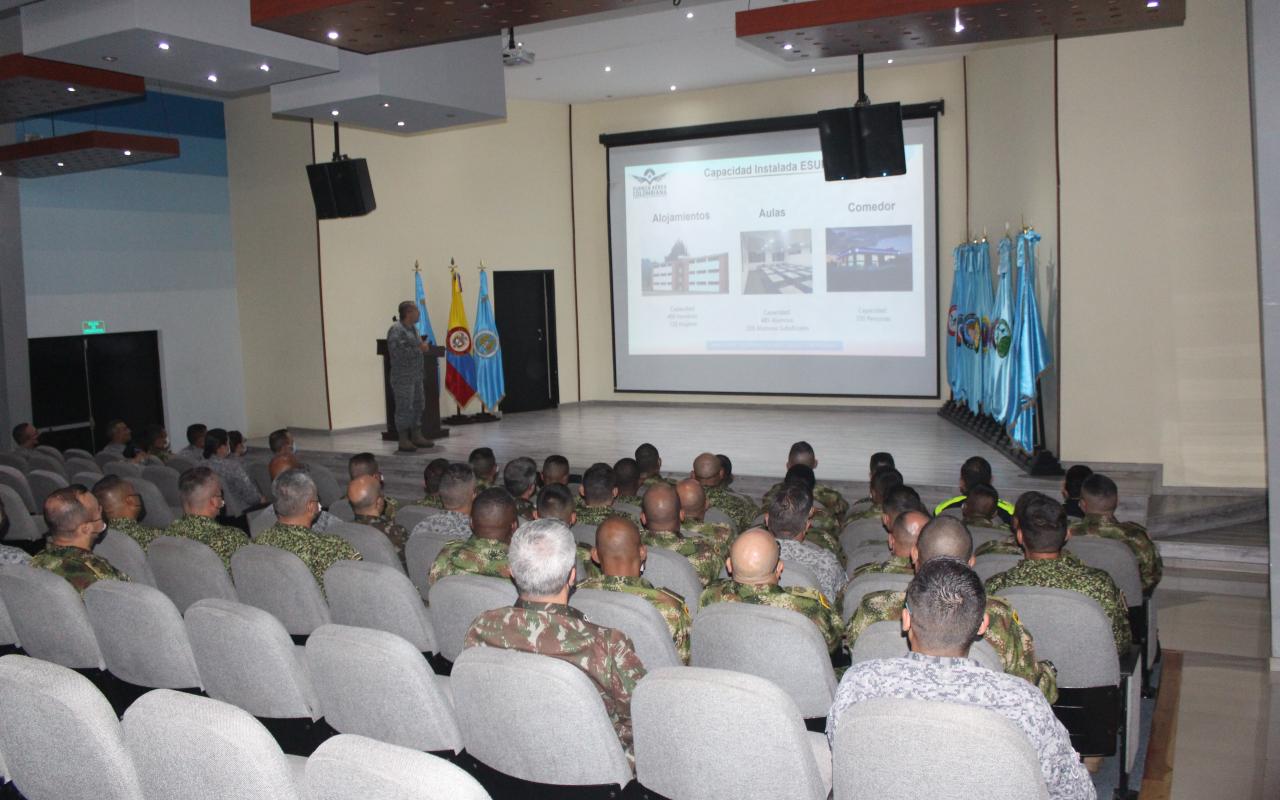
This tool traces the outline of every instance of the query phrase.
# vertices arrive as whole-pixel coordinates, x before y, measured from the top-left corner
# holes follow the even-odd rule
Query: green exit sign
[[[82,323],[82,335],[98,334],[102,334],[106,332],[105,322],[102,320],[84,320]]]

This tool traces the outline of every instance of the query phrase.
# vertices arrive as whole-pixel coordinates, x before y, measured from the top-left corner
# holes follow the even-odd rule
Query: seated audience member
[[[1004,554],[1021,556],[1024,552],[1017,538],[1020,517],[1025,513],[1027,503],[1038,497],[1047,497],[1041,493],[1032,491],[1021,494],[1015,504],[1010,521],[1010,533],[1006,538],[997,540],[989,540],[978,546],[975,551],[975,556],[979,557],[989,554]],[[1064,551],[1064,558],[1076,558],[1068,551]]]
[[[641,576],[647,556],[647,548],[641,541],[639,529],[631,521],[619,516],[613,516],[601,523],[596,532],[596,544],[591,551],[591,560],[600,567],[602,574],[580,581],[577,588],[610,591],[636,595],[650,603],[661,614],[669,629],[678,655],[684,663],[688,664],[690,652],[689,632],[691,624],[690,615],[684,599],[680,595],[665,588],[656,588]]]
[[[712,523],[705,520],[707,506],[705,493],[700,483],[695,478],[687,478],[676,482],[676,489],[684,519],[681,526],[682,531],[714,540],[723,545],[727,545],[733,537],[734,531],[731,523]]]
[[[408,531],[402,526],[387,518],[384,514],[386,499],[383,494],[380,480],[375,475],[359,475],[348,484],[347,496],[354,512],[354,522],[374,528],[385,535],[403,564],[405,560],[404,548],[409,536]]]
[[[145,427],[141,436],[134,440],[134,461],[143,466],[162,465],[173,455],[169,450],[169,439],[167,431],[161,426],[152,424]]]
[[[925,700],[977,706],[994,711],[1009,719],[1024,733],[1039,758],[1042,775],[1050,796],[1056,800],[1095,800],[1096,793],[1090,777],[1073,748],[1067,732],[1042,694],[1027,681],[988,669],[967,657],[973,641],[985,632],[988,622],[985,610],[986,598],[980,578],[967,566],[951,558],[936,558],[923,564],[907,590],[902,620],[912,651],[904,657],[867,660],[851,666],[841,680],[826,723],[828,741],[834,744],[844,711],[859,703],[884,697]]]
[[[614,481],[613,469],[607,463],[594,463],[584,472],[577,504],[577,517],[580,524],[597,525],[610,515],[619,514],[635,521],[631,514],[615,511],[613,507],[618,491]]]
[[[930,519],[927,514],[917,511],[908,511],[898,515],[887,538],[890,558],[883,562],[875,562],[861,565],[855,569],[850,576],[851,580],[866,574],[878,573],[897,574],[912,574],[911,553],[920,532]]]
[[[735,479],[732,462],[729,456],[725,454],[716,454],[716,457],[719,461],[723,470],[724,474],[721,485],[726,488],[731,487]]]
[[[1005,531],[1010,530],[1010,526],[998,517],[999,505],[999,496],[996,490],[988,484],[976,484],[971,488],[961,506],[961,512],[963,520],[968,527],[979,527]]]
[[[869,466],[868,481],[882,468],[896,468],[894,458],[890,453],[881,451],[872,454],[869,460]],[[846,516],[846,521],[863,518],[875,503],[869,495],[854,502]]]
[[[126,479],[113,475],[107,475],[95,484],[92,491],[99,504],[108,528],[130,537],[145,551],[152,541],[164,532],[160,529],[144,526],[139,521],[145,514],[143,501],[133,485]]]
[[[691,477],[696,478],[703,488],[708,506],[719,509],[729,516],[739,530],[743,530],[751,525],[758,513],[758,509],[750,499],[730,491],[723,485],[724,469],[719,459],[713,453],[705,452],[695,458]]]
[[[657,448],[652,443],[643,443],[634,451],[634,458],[640,473],[639,478],[641,489],[641,493],[650,486],[659,483],[670,483],[671,481],[661,475],[662,460]]]
[[[122,420],[117,419],[108,423],[107,430],[108,441],[99,453],[108,453],[116,455],[123,459],[126,455],[126,449],[132,438],[132,432],[127,424]]]
[[[361,560],[361,556],[349,543],[337,536],[318,533],[311,528],[321,510],[315,483],[304,470],[294,469],[280,474],[273,482],[274,507],[277,522],[257,537],[256,543],[289,551],[298,556],[312,573],[320,588],[324,588],[323,577],[328,568],[339,560]]]
[[[1027,502],[1020,517],[1016,535],[1024,553],[1024,560],[1011,569],[993,576],[987,582],[987,592],[995,594],[1005,589],[1020,586],[1056,588],[1079,592],[1097,601],[1110,621],[1118,653],[1123,656],[1133,642],[1125,596],[1105,571],[1086,566],[1073,557],[1064,557],[1063,547],[1067,539],[1067,518],[1061,504],[1039,493]]]
[[[286,427],[272,431],[268,436],[268,446],[273,457],[283,454],[296,454],[296,449],[291,432]]]
[[[1078,464],[1071,467],[1066,471],[1061,492],[1063,497],[1064,507],[1069,518],[1082,519],[1085,515],[1080,505],[1081,494],[1084,481],[1094,473],[1090,466]]]
[[[847,577],[836,555],[830,551],[806,541],[806,534],[811,524],[810,513],[813,507],[813,499],[805,487],[797,483],[785,484],[774,495],[765,516],[765,526],[778,540],[780,547],[780,557],[788,565],[802,565],[812,570],[818,579],[820,589],[833,605],[838,605]]]
[[[980,484],[993,485],[991,465],[986,459],[979,456],[973,456],[966,460],[961,466],[959,485],[960,494],[941,503],[933,510],[936,517],[951,508],[960,506],[965,500],[971,488]],[[1002,522],[1007,525],[1010,521],[1013,510],[1012,504],[1002,501],[998,501],[998,514]]]
[[[502,474],[503,486],[515,500],[517,507],[517,515],[524,521],[532,521],[535,508],[533,499],[537,489],[537,479],[538,475],[536,462],[531,458],[523,456],[511,460],[504,467]]]
[[[616,498],[616,502],[639,506],[641,502],[642,491],[640,485],[641,480],[638,464],[634,459],[624,457],[613,464],[614,479],[618,494]]]
[[[75,484],[50,492],[43,505],[43,513],[48,529],[45,546],[29,563],[33,567],[48,570],[63,577],[81,594],[97,580],[129,580],[128,576],[114,567],[104,558],[93,553],[93,548],[107,529],[98,501],[84,485]]]
[[[1159,551],[1143,526],[1135,522],[1119,522],[1114,514],[1118,504],[1118,488],[1113,480],[1101,473],[1093,473],[1083,482],[1080,497],[1080,507],[1085,513],[1084,518],[1070,525],[1069,532],[1071,536],[1097,536],[1124,542],[1134,553],[1140,569],[1144,593],[1149,595],[1158,584],[1162,576],[1163,564]]]
[[[928,515],[928,510],[924,505],[917,491],[912,487],[901,484],[890,489],[885,493],[881,506],[881,520],[882,526],[886,532],[890,532],[899,515],[908,511],[916,511]]]
[[[183,472],[179,478],[179,492],[181,496],[183,516],[176,520],[164,531],[164,535],[189,538],[209,546],[222,560],[226,568],[230,571],[230,560],[235,551],[249,542],[247,535],[239,529],[220,524],[216,520],[224,505],[221,484],[216,474],[207,466],[198,466]]]
[[[440,480],[439,493],[444,512],[427,517],[415,525],[412,534],[422,533],[436,537],[460,540],[469,538],[472,534],[471,514],[473,501],[477,496],[475,473],[468,464],[456,463],[448,466]]]
[[[449,466],[448,460],[443,458],[436,458],[429,462],[424,469],[423,485],[424,489],[424,497],[414,502],[415,505],[444,509],[443,502],[439,496],[440,484],[443,477]]]
[[[904,479],[900,472],[893,467],[881,467],[871,478],[869,486],[869,504],[859,510],[848,515],[848,521],[878,517],[884,514],[883,503],[888,494],[893,488],[904,484]]]
[[[534,519],[557,519],[570,528],[577,523],[576,504],[572,494],[565,484],[555,483],[549,483],[538,492]]]
[[[493,450],[488,447],[480,447],[472,450],[468,458],[468,464],[474,470],[477,491],[481,491],[495,485],[498,473],[496,458]]]
[[[510,550],[511,574],[520,596],[514,606],[485,611],[474,622],[465,639],[463,647],[484,646],[517,650],[557,658],[582,670],[597,689],[624,750],[633,761],[630,703],[633,690],[646,673],[630,639],[619,631],[588,623],[581,612],[567,604],[576,575],[574,538],[570,530],[559,521],[546,519],[524,524],[512,538]]]
[[[835,519],[837,533],[843,523],[844,518],[849,510],[849,504],[840,492],[833,488],[816,482],[812,492],[814,502],[821,512]],[[797,464],[801,464],[816,472],[818,460],[811,444],[806,441],[798,441],[792,445],[788,454],[786,469],[789,470]],[[769,489],[764,496],[762,506],[768,508],[772,502],[774,495],[781,490],[784,482],[779,482]]]
[[[545,458],[540,476],[542,486],[553,484],[569,485],[570,464],[564,456],[553,454]]]
[[[741,533],[733,543],[726,566],[732,577],[715,581],[703,591],[699,601],[700,608],[720,602],[736,602],[777,607],[799,612],[815,624],[822,635],[831,653],[837,652],[842,636],[842,625],[839,614],[818,590],[804,587],[780,587],[779,582],[784,567],[778,542],[768,530],[754,528]]]
[[[490,487],[477,495],[471,508],[470,523],[474,532],[468,539],[453,539],[446,543],[439,553],[429,572],[428,580],[431,585],[439,579],[450,575],[471,574],[493,577],[510,577],[508,562],[508,550],[512,535],[517,527],[517,515],[514,501],[506,490],[498,487]]]
[[[205,439],[208,428],[204,424],[196,423],[188,426],[186,433],[188,445],[177,453],[175,455],[196,464],[204,459],[204,447]]]
[[[247,442],[242,432],[235,430],[228,430],[228,441],[231,457],[241,459],[247,452]]]
[[[266,498],[262,496],[240,462],[230,457],[230,450],[226,430],[214,427],[206,432],[204,438],[204,464],[217,474],[223,489],[227,516],[236,517],[244,515],[247,511],[261,507],[266,504]],[[272,472],[273,481],[278,473]]]
[[[305,466],[301,463],[293,453],[281,453],[270,460],[268,464],[269,477],[273,480],[284,472],[297,469],[305,470]]]
[[[25,551],[19,548],[0,543],[0,565],[13,565],[28,564],[32,557]],[[0,499],[0,542],[4,541],[9,531],[11,523],[10,519],[6,512],[2,499]],[[24,508],[21,513],[26,513]]]
[[[12,436],[15,443],[15,450],[20,454],[33,450],[40,444],[40,435],[37,429],[29,422],[24,422],[15,426],[12,430]]]
[[[1010,603],[1005,598],[988,595],[986,599],[986,612],[990,622],[983,636],[1001,658],[1005,673],[1022,678],[1036,685],[1051,704],[1057,700],[1056,674],[1050,662],[1036,660],[1033,637],[1022,625]],[[922,565],[936,558],[951,558],[972,566],[974,561],[972,538],[964,523],[949,515],[931,519],[921,532],[911,556],[913,567],[918,574]],[[893,590],[881,590],[864,595],[858,608],[846,626],[845,639],[847,648],[851,649],[859,636],[867,627],[878,622],[900,620],[906,601],[906,592]]]
[[[727,542],[700,537],[686,537],[681,530],[683,517],[676,489],[669,484],[657,482],[648,488],[643,497],[641,520],[643,528],[641,540],[648,547],[658,547],[674,551],[685,557],[695,569],[704,588],[718,577],[728,551]]]
[[[835,516],[823,510],[815,505],[811,513],[811,525],[805,541],[823,548],[836,555],[837,559],[843,560],[844,554],[839,538],[841,524]],[[802,463],[796,463],[789,468],[780,487],[794,484],[800,486],[812,497],[817,485],[816,477],[812,468]]]
[[[385,494],[385,482],[378,461],[372,453],[362,452],[351,457],[348,462],[348,469],[349,481],[362,476],[372,476],[376,478],[383,500],[382,517],[393,522],[400,507],[399,501]]]

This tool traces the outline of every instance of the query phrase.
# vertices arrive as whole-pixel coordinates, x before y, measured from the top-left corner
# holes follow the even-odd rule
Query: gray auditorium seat
[[[878,514],[872,517],[862,518],[848,522],[839,535],[839,539],[843,549],[847,553],[862,545],[875,543],[884,545],[887,540],[887,533],[883,526],[881,516]]]
[[[327,603],[312,573],[297,555],[278,548],[249,544],[238,549],[231,559],[232,575],[240,601],[264,610],[274,615],[291,635],[306,636],[318,627],[332,621]]]
[[[852,576],[857,567],[867,564],[887,561],[893,555],[884,541],[862,544],[850,551],[846,551],[846,574]]]
[[[68,448],[63,452],[64,458],[68,459],[73,458],[79,458],[91,460],[94,460],[94,455],[86,450],[78,448]]]
[[[133,581],[150,586],[156,586],[155,578],[147,562],[146,555],[140,545],[132,538],[116,530],[109,528],[103,538],[94,548],[94,553],[104,558]]]
[[[421,532],[415,535],[410,535],[405,548],[407,574],[425,601],[428,596],[430,585],[428,578],[432,566],[440,550],[451,540]]]
[[[105,476],[101,473],[81,471],[71,475],[69,483],[82,485],[90,489],[100,480]]]
[[[143,584],[114,581],[97,581],[84,593],[84,603],[108,671],[121,680],[141,687],[175,689],[199,688],[201,683],[182,616],[169,598],[157,589]]]
[[[306,778],[310,800],[350,800],[355,797],[380,800],[489,800],[489,796],[480,784],[465,771],[442,758],[360,736],[344,734],[331,738],[320,746],[306,762]]]
[[[339,536],[347,542],[368,562],[382,564],[404,572],[404,567],[392,544],[385,534],[372,526],[351,522],[342,522],[325,530],[326,534]]]
[[[81,599],[74,588],[63,578],[49,571],[22,565],[0,566],[0,594],[24,650],[32,657],[75,669],[104,669],[104,660]]]
[[[342,497],[331,504],[327,510],[333,515],[346,522],[353,522],[355,514],[353,509],[349,500],[344,497]]]
[[[988,542],[1006,540],[1010,535],[1010,531],[979,527],[975,526],[967,527],[970,532],[975,551],[980,546]]]
[[[628,503],[615,502],[613,506],[613,510],[621,514],[628,514],[638,519],[642,510],[640,506]]]
[[[22,504],[30,514],[39,514],[42,509],[35,501],[31,486],[26,476],[25,472],[11,466],[0,464],[0,483],[12,489],[20,499]],[[11,506],[6,503],[6,508],[9,513],[14,513]]]
[[[244,469],[259,491],[261,495],[269,500],[273,499],[272,486],[268,462],[260,459],[249,460],[245,459],[242,464]]]
[[[785,563],[783,574],[780,578],[779,585],[785,587],[793,587],[810,588],[820,590],[820,584],[816,574],[810,567],[799,563]]]
[[[339,484],[332,471],[324,465],[309,462],[307,469],[316,485],[318,497],[322,507],[326,508],[345,496],[345,487]]]
[[[170,467],[161,465],[143,466],[141,477],[154,484],[161,494],[166,504],[172,509],[181,510],[182,502],[179,490],[179,473]]]
[[[713,507],[708,507],[704,514],[704,521],[719,525],[728,525],[735,534],[738,533],[737,526],[733,519],[725,512],[721,509]]]
[[[155,539],[148,548],[147,561],[156,581],[156,586],[172,600],[180,612],[185,612],[190,605],[198,600],[210,598],[238,601],[239,597],[219,556],[210,548],[201,542],[185,537],[162,536]]]
[[[1136,556],[1126,543],[1121,541],[1092,535],[1074,535],[1068,539],[1065,548],[1073,553],[1086,565],[1105,571],[1122,591],[1129,606],[1141,606],[1144,598],[1140,569]]]
[[[330,567],[325,576],[327,597],[333,622],[340,625],[370,628],[398,635],[408,641],[421,653],[436,652],[437,644],[430,616],[419,593],[403,573],[381,564],[360,561],[342,560]]]
[[[417,524],[428,517],[444,513],[442,509],[426,506],[405,504],[397,512],[395,521],[411,532]]]
[[[303,800],[306,796],[298,777],[304,768],[304,760],[286,756],[263,725],[241,708],[216,700],[163,689],[147,693],[128,708],[122,722],[125,740],[146,797],[156,800],[220,800],[225,797],[240,800]]]
[[[28,468],[27,458],[23,455],[14,451],[0,451],[0,466],[6,466],[24,473]]]
[[[905,574],[885,573],[872,573],[862,575],[848,583],[845,589],[841,610],[841,618],[846,624],[852,618],[866,594],[882,590],[905,591],[914,576]]]
[[[303,662],[301,649],[295,647],[281,623],[269,613],[247,605],[214,598],[195,602],[186,612],[185,621],[202,684],[209,697],[233,704],[260,718],[321,718],[321,712],[311,680]]]
[[[1020,555],[993,553],[980,556],[974,562],[974,572],[985,582],[995,575],[1013,568],[1024,559]]]
[[[65,462],[60,458],[56,458],[38,450],[27,455],[27,461],[28,471],[38,469],[54,473],[65,478],[69,475]]]
[[[699,615],[698,602],[703,588],[700,579],[689,560],[675,551],[650,546],[647,550],[647,555],[643,576],[655,587],[665,588],[681,596],[694,619]]]
[[[105,469],[106,465],[115,462],[120,462],[124,460],[122,456],[116,453],[110,452],[98,452],[92,456],[93,460]]]
[[[1074,688],[1119,685],[1121,676],[1119,662],[1109,620],[1098,603],[1088,596],[1070,590],[1020,586],[1002,590],[999,595],[1006,598],[1014,608],[1025,627],[1034,634],[1036,658],[1052,661],[1057,670],[1059,688]]]
[[[248,513],[247,518],[250,530],[250,537],[255,538],[261,533],[276,524],[278,519],[272,506],[269,505],[261,509]]]
[[[570,605],[580,609],[589,621],[601,626],[620,630],[630,638],[640,659],[648,670],[671,666],[682,666],[671,636],[670,630],[660,612],[644,598],[626,593],[591,589],[577,589],[570,599]]]
[[[199,463],[179,456],[173,456],[166,461],[165,465],[176,472],[180,475],[184,472],[195,467]]]
[[[852,663],[879,658],[890,658],[904,656],[910,651],[908,639],[901,629],[901,620],[886,620],[869,625],[856,639],[851,654]],[[977,661],[983,666],[994,671],[1003,672],[1004,668],[1000,657],[989,643],[984,640],[978,640],[971,646],[969,657]]]
[[[834,800],[913,800],[926,797],[932,800],[1048,800],[1037,754],[1019,728],[996,712],[975,706],[917,700],[882,698],[856,704],[843,711],[833,746]]]
[[[575,523],[571,529],[576,542],[587,545],[589,547],[595,546],[597,526],[585,523]]]
[[[81,473],[89,473],[96,474],[100,476],[104,474],[100,466],[91,458],[83,458],[73,457],[66,460],[64,466],[65,472],[69,477]]]
[[[59,489],[67,487],[69,483],[64,476],[58,473],[40,469],[34,469],[27,472],[27,479],[35,503],[38,508],[42,508],[44,502],[48,495]]]
[[[743,603],[722,602],[709,605],[693,619],[691,665],[744,672],[772,681],[788,693],[807,719],[825,716],[831,705],[836,687],[836,681],[825,641],[815,625],[802,614],[791,610]]]
[[[807,732],[797,706],[783,690],[765,679],[733,671],[699,668],[652,670],[638,685],[631,701],[638,782],[646,788],[672,800],[771,800],[775,798],[826,800],[831,787],[831,758],[824,734]],[[749,736],[725,736],[725,731],[753,731]]]
[[[159,488],[152,482],[140,476],[127,478],[141,498],[146,513],[140,521],[146,526],[159,529],[167,528],[175,519],[174,511],[169,502]]]
[[[457,714],[467,752],[491,768],[522,780],[556,785],[627,785],[633,774],[596,687],[583,671],[567,663],[550,657],[490,647],[472,647],[463,652],[455,662],[451,676]]]
[[[461,753],[463,741],[448,690],[448,678],[435,675],[417,648],[399,636],[383,631],[339,625],[327,625],[320,628],[310,637],[306,646],[306,662],[326,720],[336,731],[371,737],[376,740],[424,751]]]
[[[474,619],[484,611],[513,605],[517,597],[516,589],[510,580],[474,575],[457,575],[444,577],[431,587],[429,595],[429,610],[440,654],[451,661],[456,661],[463,648],[463,641]]]
[[[141,466],[135,463],[122,460],[112,460],[105,463],[100,461],[104,474],[112,475],[116,475],[123,478],[130,478],[141,477]]]
[[[26,504],[19,493],[10,485],[0,483],[0,500],[3,504],[6,515],[10,520],[10,528],[6,538],[15,541],[34,541],[40,539],[44,532],[45,526],[42,518],[31,515],[27,510]]]
[[[34,449],[35,452],[45,455],[54,459],[61,463],[65,463],[66,455],[55,447],[47,444],[38,444]]]
[[[0,726],[0,750],[13,783],[27,800],[143,800],[143,793],[131,759],[125,747],[120,724],[110,704],[88,679],[67,668],[18,654],[0,657],[0,707],[4,708],[4,724]]]

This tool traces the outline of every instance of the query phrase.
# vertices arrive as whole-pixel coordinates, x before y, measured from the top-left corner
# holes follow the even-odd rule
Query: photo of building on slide
[[[656,261],[646,257],[641,260],[642,294],[646,296],[661,295],[728,294],[729,287],[728,253],[690,256],[683,241],[677,240],[663,260]]]
[[[911,225],[850,228],[830,228],[826,229],[827,291],[835,292],[912,291],[913,285],[912,254],[911,250],[912,230]]]
[[[811,230],[805,229],[741,232],[742,261],[744,294],[811,294],[813,290],[812,239]]]

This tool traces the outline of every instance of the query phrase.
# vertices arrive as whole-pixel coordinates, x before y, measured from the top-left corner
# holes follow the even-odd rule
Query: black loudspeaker
[[[822,148],[825,178],[830,181],[906,174],[901,108],[900,103],[883,103],[822,111],[818,113],[820,142]]]
[[[318,219],[328,219],[364,216],[377,208],[366,159],[344,159],[336,161],[307,165],[308,176]]]

